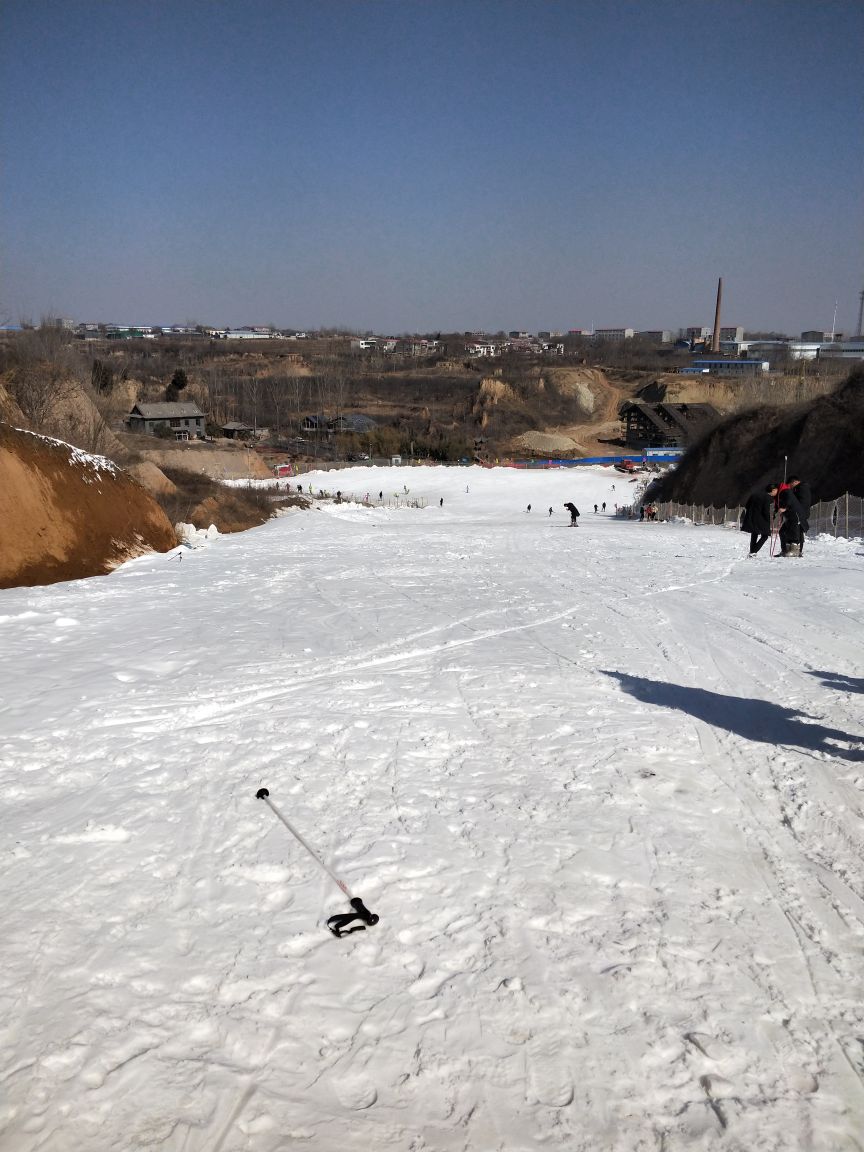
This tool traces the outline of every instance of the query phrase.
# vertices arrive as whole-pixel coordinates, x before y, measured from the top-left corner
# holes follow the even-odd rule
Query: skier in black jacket
[[[800,555],[800,544],[802,533],[802,525],[805,521],[802,508],[792,488],[788,486],[780,488],[777,494],[777,506],[780,513],[780,523],[779,536],[781,548],[780,555],[786,557],[793,555]],[[795,545],[799,546],[798,552],[794,553],[790,549]]]
[[[803,555],[803,546],[805,535],[809,528],[809,516],[812,500],[810,484],[793,475],[789,480],[789,485],[801,506],[802,514],[800,539],[799,544],[799,552]]]
[[[771,529],[772,507],[772,492],[776,489],[776,485],[769,485],[762,491],[753,492],[747,499],[741,521],[741,530],[750,532],[750,544],[749,557],[755,557],[770,535]]]
[[[571,526],[578,526],[578,518],[580,514],[579,509],[571,502],[569,502],[564,504],[564,508],[570,512],[571,520]]]

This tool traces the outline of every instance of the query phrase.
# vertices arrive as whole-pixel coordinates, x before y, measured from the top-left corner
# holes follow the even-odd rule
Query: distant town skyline
[[[0,144],[4,157],[0,178],[0,321],[51,314],[122,323],[249,324],[387,332],[551,330],[621,326],[644,330],[712,325],[716,279],[724,276],[723,324],[790,333],[833,327],[854,335],[864,277],[864,128],[860,92],[860,46],[864,39],[864,6],[856,2],[665,1],[642,7],[614,0],[561,4],[498,0],[350,3],[176,0],[166,3],[7,0],[0,10]]]

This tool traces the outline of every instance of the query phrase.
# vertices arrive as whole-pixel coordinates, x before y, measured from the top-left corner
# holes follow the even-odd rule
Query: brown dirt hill
[[[16,426],[24,424],[25,420],[24,416],[17,404],[10,395],[5,386],[2,380],[0,380],[0,421],[9,422]]]
[[[218,479],[272,478],[273,473],[259,454],[241,444],[226,440],[219,441],[213,444],[199,441],[177,442],[139,434],[119,433],[118,439],[127,455],[150,462],[160,470],[177,468]]]
[[[176,545],[176,535],[164,512],[143,488],[108,459],[84,453],[68,444],[0,424],[0,588],[43,584],[107,573],[124,560],[151,550],[166,551]]]
[[[743,501],[750,492],[774,479],[782,479],[784,456],[788,456],[788,474],[809,479],[814,500],[832,500],[846,492],[864,496],[864,370],[858,369],[832,393],[806,403],[788,407],[764,407],[738,412],[720,423],[686,454],[677,469],[665,476],[652,491],[656,498],[714,506],[735,505]]]
[[[814,400],[821,395],[829,394],[836,390],[839,380],[835,377],[820,377],[811,371],[810,376],[803,373],[790,376],[765,375],[741,378],[702,376],[683,374],[664,374],[637,389],[638,398],[649,403],[708,403],[724,414],[767,405],[778,406],[791,406]]]

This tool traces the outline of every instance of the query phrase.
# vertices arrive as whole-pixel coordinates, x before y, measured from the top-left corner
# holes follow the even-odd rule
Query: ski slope
[[[471,468],[361,469],[307,478],[323,488],[425,497],[425,510],[323,503],[196,549],[139,558],[106,578],[0,592],[0,797],[2,804],[0,1019],[0,1151],[91,1152],[156,1148],[172,1152],[540,1152],[844,1151],[864,1148],[864,643],[864,543],[819,538],[796,560],[746,559],[747,537],[738,531],[622,521],[590,510],[630,499],[628,479],[613,471],[527,472]],[[381,922],[337,941],[323,922],[348,902],[255,794],[260,786]],[[566,499],[583,511],[579,529],[569,528]]]

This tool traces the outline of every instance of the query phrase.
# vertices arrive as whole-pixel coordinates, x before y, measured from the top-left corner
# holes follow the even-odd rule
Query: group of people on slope
[[[773,531],[778,533],[780,545],[779,556],[802,556],[805,534],[809,528],[808,520],[811,503],[810,485],[795,475],[782,483],[772,482],[764,490],[752,493],[746,502],[741,521],[741,530],[750,533],[750,557],[756,556]]]

